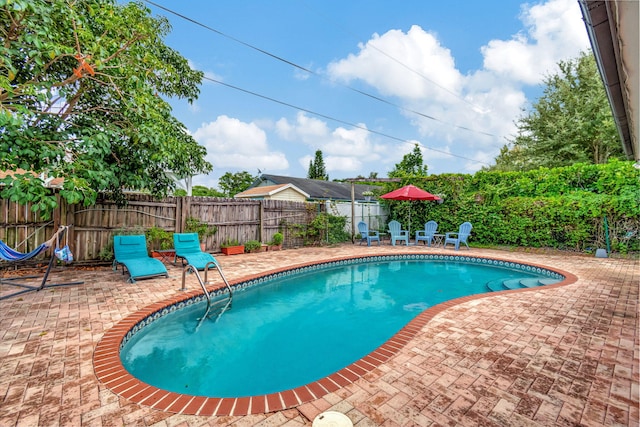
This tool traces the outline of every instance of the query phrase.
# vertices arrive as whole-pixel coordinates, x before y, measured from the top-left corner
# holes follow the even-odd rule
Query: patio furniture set
[[[440,246],[445,247],[449,244],[453,245],[455,250],[459,250],[460,244],[464,244],[469,249],[467,241],[470,235],[472,228],[471,223],[467,222],[462,223],[457,232],[448,232],[444,234],[437,233],[438,223],[432,220],[425,223],[424,229],[417,230],[415,234],[415,246],[422,240],[426,246],[432,247],[436,247]],[[404,230],[398,221],[394,220],[388,223],[388,233],[373,230],[369,230],[368,224],[362,221],[358,223],[358,228],[361,238],[360,244],[366,242],[367,246],[371,246],[371,242],[377,242],[379,246],[381,241],[388,235],[391,246],[395,246],[397,242],[404,242],[406,246],[410,244],[410,231]]]

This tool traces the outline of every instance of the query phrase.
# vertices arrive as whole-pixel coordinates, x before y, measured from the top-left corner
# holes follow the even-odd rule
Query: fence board
[[[141,194],[128,194],[126,206],[119,207],[113,202],[100,197],[93,206],[69,206],[61,199],[57,209],[49,220],[43,220],[39,214],[31,212],[30,206],[22,206],[8,200],[0,199],[0,239],[22,252],[28,252],[50,237],[59,225],[73,225],[68,235],[75,261],[94,261],[108,257],[112,250],[112,236],[121,233],[141,233],[152,227],[158,227],[170,232],[183,232],[187,218],[193,216],[206,223],[217,227],[217,233],[204,239],[207,249],[217,253],[223,240],[236,239],[242,243],[251,240],[258,240],[264,243],[269,242],[278,230],[285,235],[285,247],[302,246],[302,240],[298,237],[292,224],[299,226],[306,225],[319,210],[318,204],[275,200],[252,200],[204,197],[170,197],[160,200]]]

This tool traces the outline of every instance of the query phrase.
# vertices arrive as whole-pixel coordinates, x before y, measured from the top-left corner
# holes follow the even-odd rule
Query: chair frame
[[[426,245],[430,247],[435,235],[437,232],[438,225],[436,221],[431,220],[427,222],[426,221],[424,230],[416,230],[415,240],[416,246],[419,241],[425,241]]]
[[[183,267],[184,267],[190,264],[198,270],[206,270],[212,262],[217,268],[218,262],[214,256],[201,250],[199,237],[197,233],[173,233],[175,254],[174,263],[175,265],[179,258]]]
[[[377,241],[380,247],[380,239],[379,232],[375,231],[369,230],[368,224],[361,220],[358,224],[358,229],[361,236],[360,245],[365,241],[367,242],[367,246],[371,246],[371,241]]]
[[[464,243],[467,247],[467,249],[470,249],[467,240],[469,237],[473,226],[469,222],[465,222],[459,226],[459,232],[446,232],[445,239],[443,244],[443,248],[445,248],[448,242],[449,243],[453,244],[455,250],[459,250],[460,243]],[[452,237],[456,235],[458,237]]]
[[[120,264],[123,268],[122,273],[128,272],[129,276],[127,282],[135,284],[137,279],[146,279],[160,276],[169,277],[167,270],[162,262],[149,256],[148,253],[145,235],[116,235],[114,238],[114,258],[112,267],[115,272]],[[138,268],[140,264],[144,265],[151,270],[155,267],[155,271],[145,274],[139,274]],[[131,271],[134,266],[136,271]]]
[[[395,246],[397,240],[401,241],[405,240],[405,245],[408,246],[409,244],[409,234],[408,230],[403,230],[401,225],[398,221],[394,220],[389,222],[388,226],[390,235],[391,245]]]

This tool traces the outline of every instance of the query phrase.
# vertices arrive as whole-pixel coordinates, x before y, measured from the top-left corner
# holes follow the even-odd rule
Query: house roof
[[[351,200],[351,183],[346,183],[285,176],[262,174],[254,183],[252,188],[263,186],[269,186],[285,184],[291,184],[308,194],[310,199],[323,200]],[[368,190],[370,191],[379,187],[369,185],[355,184],[354,186],[355,200],[364,200],[362,192]]]
[[[263,197],[272,196],[276,194],[289,188],[301,194],[306,198],[310,198],[310,195],[294,185],[289,183],[290,184],[283,184],[269,185],[254,187],[248,189],[242,192],[235,195],[234,197],[241,198]]]
[[[638,139],[639,127],[640,66],[639,53],[639,32],[638,27],[639,1],[611,0],[579,0],[579,2],[592,48],[605,88],[626,156],[640,164],[640,147]]]
[[[19,168],[14,171],[11,170],[3,171],[0,170],[0,179],[6,178],[7,176],[11,176],[29,174],[33,175],[35,177],[39,176],[42,180],[45,187],[52,188],[62,188],[64,183],[64,178],[48,178],[41,174],[40,176],[36,173],[32,171],[28,171]]]

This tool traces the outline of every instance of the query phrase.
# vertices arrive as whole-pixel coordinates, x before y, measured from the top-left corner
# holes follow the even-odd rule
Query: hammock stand
[[[0,279],[0,284],[4,284],[18,287],[23,289],[7,295],[0,296],[0,300],[6,299],[32,291],[39,291],[45,288],[54,287],[83,284],[85,281],[80,281],[61,283],[53,283],[47,284],[48,277],[54,265],[56,258],[54,249],[52,250],[49,262],[43,278],[39,286],[35,286],[20,282],[25,280],[40,277],[36,275],[12,278]],[[59,242],[67,231],[70,226],[60,226],[58,230],[49,240],[43,243],[30,252],[26,253],[19,252],[7,246],[4,242],[0,240],[0,260],[6,261],[10,263],[15,263],[28,260],[43,252]]]

